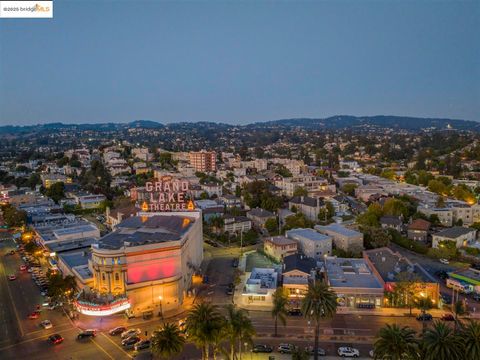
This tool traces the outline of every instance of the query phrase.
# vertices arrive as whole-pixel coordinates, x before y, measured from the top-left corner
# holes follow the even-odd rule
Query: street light
[[[163,298],[160,294],[159,298],[160,304],[160,315],[162,318],[163,319],[162,303]]]

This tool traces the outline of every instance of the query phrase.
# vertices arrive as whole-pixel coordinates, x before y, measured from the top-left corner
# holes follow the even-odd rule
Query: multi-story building
[[[447,208],[443,207],[442,208],[436,207],[430,207],[426,205],[420,205],[417,207],[417,211],[418,211],[429,217],[433,215],[436,215],[443,226],[445,226],[449,227],[453,225],[453,211],[451,208]]]
[[[224,219],[224,231],[230,233],[228,234],[232,234],[238,232],[245,232],[249,231],[252,227],[252,221],[248,218],[244,216],[225,216]]]
[[[203,172],[216,172],[216,153],[212,151],[208,152],[208,151],[203,150],[198,152],[189,152],[189,158],[190,164],[196,171]]]
[[[199,270],[203,255],[202,221],[200,212],[193,211],[189,212],[141,213],[136,216],[128,218],[116,226],[115,230],[102,238],[92,246],[92,253],[89,267],[93,275],[93,288],[84,291],[75,303],[77,310],[83,314],[100,316],[110,314],[128,309],[128,315],[162,314],[166,311],[175,309],[181,306],[191,286],[194,273]]]
[[[322,199],[305,196],[294,196],[289,202],[289,209],[291,210],[295,207],[297,211],[303,214],[310,220],[314,222],[318,221],[318,216],[320,209],[325,208],[325,204]]]
[[[363,234],[359,232],[345,227],[339,224],[330,224],[326,226],[316,225],[315,230],[322,234],[330,236],[333,240],[335,247],[346,251],[359,252],[363,250]]]
[[[295,240],[282,236],[276,236],[272,237],[264,238],[264,252],[271,257],[280,262],[284,257],[297,253],[297,243]]]
[[[476,230],[471,228],[457,226],[455,227],[449,228],[432,235],[432,247],[437,249],[442,241],[451,241],[455,242],[457,248],[465,247],[469,246],[475,242],[476,236]]]
[[[299,228],[286,231],[285,235],[289,238],[298,242],[299,248],[305,256],[318,260],[322,259],[326,256],[330,255],[332,251],[332,237],[322,234],[312,229],[305,229]]]

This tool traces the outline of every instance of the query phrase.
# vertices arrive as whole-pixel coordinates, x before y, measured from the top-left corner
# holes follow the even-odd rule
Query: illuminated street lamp
[[[162,303],[163,298],[160,294],[159,298],[160,304],[160,315],[162,318],[163,320],[163,316]]]

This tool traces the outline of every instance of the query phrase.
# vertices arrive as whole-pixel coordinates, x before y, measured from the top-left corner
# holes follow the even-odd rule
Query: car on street
[[[65,339],[59,334],[54,334],[50,336],[49,335],[48,340],[49,342],[55,345],[60,344]]]
[[[39,312],[35,311],[36,312],[33,312],[30,314],[28,316],[29,319],[38,319],[39,317]]]
[[[445,265],[448,265],[449,264],[449,260],[444,258],[440,258],[442,259],[439,259],[439,262]]]
[[[122,334],[123,332],[127,330],[127,328],[123,326],[119,326],[110,330],[109,333],[110,335],[114,336]]]
[[[295,349],[296,348],[295,345],[287,343],[282,343],[277,347],[277,351],[282,354],[291,354]]]
[[[448,278],[448,274],[447,272],[443,270],[440,270],[435,272],[435,276],[439,277],[440,279],[445,280]]]
[[[254,353],[270,353],[274,350],[273,349],[270,345],[262,344],[257,344],[253,346],[252,351]]]
[[[305,351],[311,355],[314,355],[314,346],[307,346],[306,348],[305,346]],[[319,356],[326,356],[326,351],[323,349],[319,347],[317,350],[318,357]]]
[[[480,294],[476,293],[474,293],[472,297],[474,299],[472,300],[479,301],[480,301]]]
[[[137,328],[138,329],[130,329],[126,330],[120,334],[122,339],[127,339],[127,338],[141,334],[141,330]]]
[[[302,313],[300,309],[291,309],[289,310],[288,310],[287,314],[290,316],[302,316]]]
[[[140,341],[134,344],[134,350],[138,351],[141,350],[150,348],[151,341],[149,339],[145,339]]]
[[[40,323],[40,325],[45,329],[50,329],[54,326],[52,324],[49,320],[45,320]]]
[[[25,265],[21,265],[20,267],[20,271],[24,271],[27,270],[27,266]]]
[[[12,274],[10,274],[9,276],[8,274],[8,278],[11,282],[12,281],[16,280],[16,275]]]
[[[420,314],[415,318],[419,321],[431,321],[433,318],[431,314],[427,313],[423,314]]]
[[[88,329],[81,332],[77,335],[77,339],[80,340],[86,338],[91,338],[96,336],[96,330],[94,329]]]
[[[349,347],[339,347],[337,351],[337,354],[341,357],[359,357],[360,355],[359,350],[355,348]]]
[[[122,345],[124,348],[129,349],[133,348],[135,344],[141,341],[141,338],[138,336],[132,336],[122,340]]]
[[[441,316],[441,320],[446,321],[455,321],[455,317],[451,314],[444,314]]]

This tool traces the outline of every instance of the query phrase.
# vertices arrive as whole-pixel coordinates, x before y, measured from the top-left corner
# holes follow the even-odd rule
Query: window
[[[119,281],[119,274],[117,273],[115,273],[115,281]]]
[[[102,273],[102,281],[105,281],[105,273]]]

